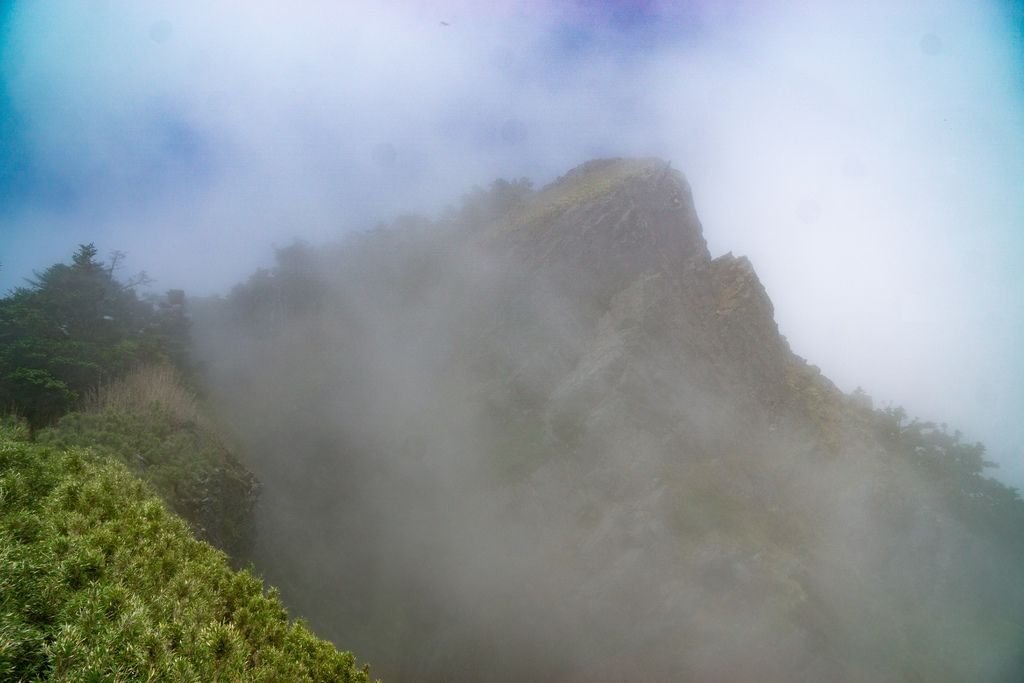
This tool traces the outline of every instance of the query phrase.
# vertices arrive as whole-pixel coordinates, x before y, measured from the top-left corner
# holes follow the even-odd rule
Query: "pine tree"
[[[74,253],[70,264],[55,264],[0,301],[0,410],[12,410],[26,418],[33,430],[49,423],[72,408],[82,395],[92,387],[121,375],[139,363],[170,359],[171,355],[179,355],[183,346],[179,338],[171,345],[169,337],[187,334],[183,321],[169,319],[182,313],[175,307],[166,307],[158,312],[151,303],[139,299],[134,286],[146,281],[144,274],[123,283],[115,279],[115,271],[123,255],[115,252],[109,266],[98,260],[96,246],[85,243]]]

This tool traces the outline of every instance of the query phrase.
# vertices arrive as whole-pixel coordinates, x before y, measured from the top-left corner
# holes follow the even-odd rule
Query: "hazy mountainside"
[[[771,302],[746,258],[709,255],[688,186],[681,175],[659,160],[600,160],[583,165],[538,192],[526,182],[497,182],[437,222],[414,217],[338,245],[282,249],[275,269],[259,272],[227,298],[194,308],[196,340],[218,408],[236,430],[250,466],[266,485],[257,513],[256,563],[318,631],[366,655],[389,680],[672,680],[1017,680],[1024,669],[1022,504],[1014,492],[984,477],[983,449],[928,423],[908,422],[899,410],[875,411],[866,395],[847,396],[790,350],[774,322]]]

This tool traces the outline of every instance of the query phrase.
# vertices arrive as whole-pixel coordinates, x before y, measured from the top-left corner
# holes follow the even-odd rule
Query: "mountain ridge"
[[[999,525],[1017,517],[1015,498],[982,477],[981,448],[895,411],[875,411],[863,395],[847,395],[792,350],[778,329],[771,300],[748,259],[727,254],[711,258],[686,179],[663,161],[647,159],[589,161],[536,193],[523,182],[496,183],[438,222],[408,216],[389,228],[318,249],[295,246],[281,253],[277,269],[256,276],[195,323],[215,403],[237,432],[265,489],[255,561],[314,627],[372,660],[385,679],[612,681],[640,675],[651,679],[884,680],[999,678],[1016,669],[1014,605],[1024,606],[1020,589],[986,577],[1015,575],[1004,562],[1019,551]],[[336,608],[307,587],[346,587],[360,599]],[[955,559],[981,537],[989,544],[985,564]],[[966,623],[951,649],[944,619]],[[963,595],[985,594],[987,581],[1000,595],[967,602]],[[962,654],[984,646],[997,654],[987,659]]]

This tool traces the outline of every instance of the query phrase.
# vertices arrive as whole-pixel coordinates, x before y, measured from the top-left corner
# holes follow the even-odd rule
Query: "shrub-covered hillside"
[[[118,459],[153,486],[162,499],[190,524],[194,533],[236,557],[242,557],[251,539],[252,510],[259,483],[241,464],[202,409],[186,379],[189,375],[189,320],[185,312],[185,293],[174,289],[162,297],[139,297],[135,287],[146,281],[144,274],[122,282],[115,276],[124,256],[116,252],[107,263],[98,259],[94,245],[81,245],[68,263],[55,264],[0,300],[0,415],[10,411],[27,421],[32,437],[57,447],[90,446]]]
[[[148,487],[120,463],[89,450],[74,448],[64,451],[28,442],[24,430],[8,425],[0,428],[0,681],[368,681],[368,670],[357,668],[353,657],[316,638],[302,623],[290,622],[274,590],[265,596],[262,583],[246,571],[232,572],[224,554],[193,538],[186,525],[167,510]]]
[[[242,465],[201,410],[195,398],[170,366],[146,366],[91,393],[82,410],[65,415],[54,425],[37,434],[40,443],[63,448],[74,446],[89,447],[122,461],[133,472],[149,483],[170,508],[189,523],[196,535],[237,558],[245,555],[252,538],[252,513],[259,487],[255,477]]]

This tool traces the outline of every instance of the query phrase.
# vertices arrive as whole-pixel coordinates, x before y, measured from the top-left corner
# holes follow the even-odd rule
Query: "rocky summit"
[[[846,395],[790,348],[774,321],[772,302],[747,258],[709,253],[689,186],[682,174],[662,159],[606,159],[585,163],[538,191],[524,181],[500,181],[467,194],[461,206],[434,220],[410,215],[376,231],[314,249],[300,244],[280,250],[276,267],[256,274],[225,299],[194,310],[195,330],[214,400],[265,486],[253,561],[281,590],[286,603],[322,633],[362,653],[385,679],[425,681],[811,680],[815,681],[1019,680],[1024,654],[1023,603],[1019,497],[984,475],[983,448],[896,409],[875,410],[866,394]]]

